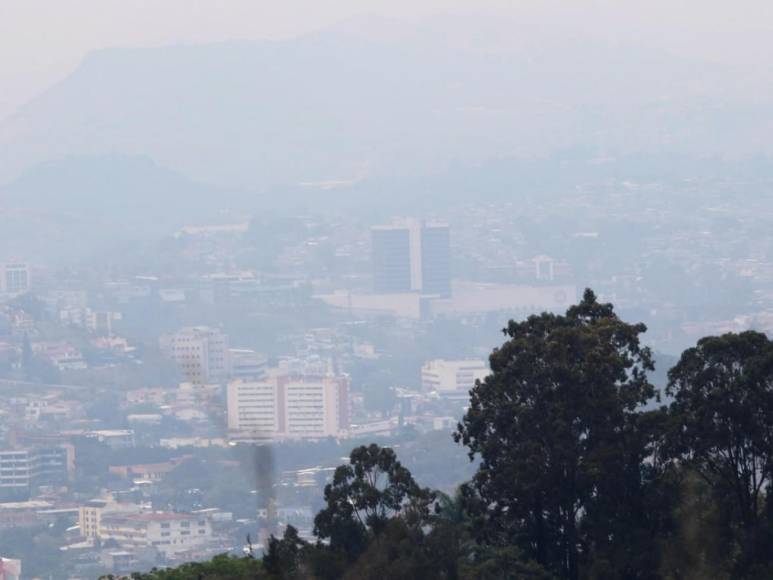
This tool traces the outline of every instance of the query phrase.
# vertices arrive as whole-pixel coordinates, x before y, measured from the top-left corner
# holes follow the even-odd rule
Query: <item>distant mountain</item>
[[[186,222],[211,219],[223,205],[221,194],[217,189],[193,182],[170,170],[159,166],[147,157],[112,155],[107,156],[70,157],[44,163],[30,169],[7,185],[0,187],[0,239],[5,254],[56,257],[60,256],[81,257],[104,248],[106,244],[118,244],[153,236],[169,235]]]
[[[75,155],[142,154],[195,180],[246,189],[400,175],[420,175],[444,170],[452,163],[475,164],[502,157],[534,158],[573,148],[591,150],[598,157],[647,152],[719,155],[770,151],[771,107],[769,71],[756,76],[711,63],[688,61],[623,42],[612,45],[576,35],[503,23],[495,30],[481,29],[463,21],[431,21],[407,33],[397,25],[381,23],[378,36],[361,22],[284,42],[239,42],[201,46],[100,50],[89,55],[71,75],[0,124],[0,184],[43,161]],[[456,26],[452,43],[443,36]]]
[[[74,213],[94,219],[113,220],[117,218],[128,221],[148,219],[177,223],[219,205],[213,188],[195,183],[175,172],[160,166],[147,157],[121,155],[72,157],[45,162],[23,173],[19,178],[0,188],[0,202],[9,206],[63,214]]]

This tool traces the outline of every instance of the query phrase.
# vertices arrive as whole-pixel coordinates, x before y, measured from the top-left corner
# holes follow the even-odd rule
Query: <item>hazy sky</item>
[[[766,63],[772,48],[770,40],[773,27],[773,3],[768,0],[740,0],[736,2],[721,0],[650,0],[646,1],[604,0],[525,1],[515,0],[49,0],[48,0],[0,0],[0,119],[73,69],[89,50],[113,46],[143,46],[165,44],[213,42],[232,39],[285,38],[311,31],[360,15],[405,19],[422,18],[445,12],[476,12],[517,19],[525,13],[557,26],[600,31],[614,38],[633,38],[649,43],[663,43],[671,50],[689,53],[705,53],[712,58]]]

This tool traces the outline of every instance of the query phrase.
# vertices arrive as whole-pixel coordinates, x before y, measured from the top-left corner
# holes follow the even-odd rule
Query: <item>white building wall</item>
[[[248,381],[236,380],[229,383],[227,390],[227,414],[229,430],[243,432],[265,437],[312,438],[338,436],[348,428],[348,390],[345,377],[325,377],[293,376],[275,372],[263,381]]]
[[[426,363],[422,368],[421,372],[422,388],[427,391],[449,392],[470,390],[474,385],[476,380],[482,380],[491,373],[485,361],[475,359],[463,360],[442,360],[438,359]]]
[[[151,547],[166,555],[170,555],[186,551],[211,541],[212,537],[212,528],[209,519],[186,514],[148,513],[147,514],[129,515],[105,514],[100,523],[98,537],[102,540],[114,540],[123,547]]]
[[[246,431],[257,433],[275,434],[278,429],[277,389],[275,381],[263,381],[257,382],[237,380],[229,383],[227,390],[227,404],[228,426],[229,430]]]
[[[191,327],[183,329],[162,341],[162,346],[176,363],[188,381],[195,383],[207,383],[225,378],[228,370],[228,343],[227,336],[217,329],[206,327]]]

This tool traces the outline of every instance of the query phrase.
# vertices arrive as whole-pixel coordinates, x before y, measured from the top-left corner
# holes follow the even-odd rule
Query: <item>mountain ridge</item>
[[[0,124],[0,181],[6,182],[41,161],[73,155],[116,153],[146,155],[192,179],[224,186],[262,189],[313,181],[351,180],[354,176],[420,175],[440,171],[457,162],[476,164],[495,158],[540,156],[571,147],[594,147],[602,156],[666,151],[702,155],[768,153],[767,125],[752,121],[773,108],[765,99],[756,103],[740,91],[728,94],[727,69],[710,63],[694,62],[631,44],[610,45],[580,37],[557,41],[555,33],[542,43],[526,38],[513,50],[490,46],[471,31],[460,49],[441,49],[442,23],[400,37],[397,31],[378,38],[332,29],[286,41],[238,41],[200,45],[104,49],[88,55],[73,73]],[[622,73],[635,66],[641,73],[632,79]]]

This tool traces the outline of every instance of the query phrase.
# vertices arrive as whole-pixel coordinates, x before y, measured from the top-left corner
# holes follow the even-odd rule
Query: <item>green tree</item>
[[[299,537],[298,530],[294,527],[288,524],[281,539],[271,536],[268,542],[267,550],[263,557],[263,566],[265,570],[271,577],[283,580],[302,577],[301,573],[303,566],[303,553],[308,543]]]
[[[461,578],[460,571],[466,564],[474,559],[477,547],[472,536],[470,515],[468,511],[468,506],[464,496],[464,486],[458,488],[453,496],[438,492],[433,515],[431,519],[431,528],[427,534],[426,542],[428,551],[432,554],[433,566],[443,577],[449,580],[454,580]]]
[[[443,569],[439,566],[427,544],[427,538],[420,527],[415,526],[401,517],[395,517],[386,522],[380,534],[372,539],[366,550],[355,562],[348,566],[343,578],[347,580],[379,580],[387,578],[399,578],[405,580],[439,580],[447,578]]]
[[[638,408],[656,395],[646,373],[654,370],[650,350],[640,345],[639,337],[647,328],[642,324],[627,324],[618,318],[611,304],[599,303],[592,291],[586,290],[582,301],[562,315],[544,313],[520,322],[510,321],[504,333],[510,338],[490,355],[492,374],[473,388],[469,407],[454,437],[468,447],[470,459],[480,456],[481,464],[470,485],[479,514],[478,538],[493,549],[519,548],[526,560],[533,560],[559,577],[576,580],[587,567],[590,553],[606,559],[620,559],[606,577],[635,578],[640,576],[629,560],[609,556],[617,546],[632,539],[630,526],[640,527],[648,521],[643,498],[647,480],[654,478],[644,460],[651,455],[655,437],[646,431],[652,422],[644,419]],[[626,522],[624,526],[614,524],[618,520]]]
[[[391,518],[401,514],[423,522],[429,515],[434,493],[416,484],[409,470],[402,466],[392,449],[372,444],[358,447],[351,452],[349,464],[338,467],[334,473],[332,482],[325,487],[324,494],[326,505],[315,517],[314,534],[321,539],[329,540],[331,549],[344,555],[352,563],[366,548],[370,538],[381,533]]]
[[[503,547],[478,547],[475,552],[474,557],[468,561],[462,561],[460,569],[460,577],[464,580],[551,580],[555,578],[536,562],[527,560],[519,549],[514,546],[505,546]]]
[[[261,561],[250,558],[238,558],[224,554],[216,556],[211,561],[186,563],[179,567],[168,569],[155,569],[145,573],[135,573],[130,576],[131,580],[268,580]],[[99,580],[116,580],[113,575],[104,576]]]
[[[304,551],[309,544],[298,535],[298,530],[288,525],[281,540],[272,535],[268,540],[268,549],[263,556],[263,567],[272,577],[281,579],[302,578],[303,560]]]
[[[731,560],[728,556],[734,553],[734,540],[724,512],[720,507],[719,499],[703,478],[690,469],[678,469],[673,471],[678,489],[679,500],[674,507],[674,529],[661,539],[660,576],[666,580],[702,580],[708,578],[715,580],[728,580],[733,577]]]
[[[738,334],[729,333],[718,337],[706,337],[684,352],[676,366],[670,371],[667,391],[674,399],[670,406],[671,428],[668,434],[667,456],[694,470],[712,489],[728,531],[732,531],[738,544],[739,553],[735,558],[734,577],[747,577],[751,570],[770,563],[769,547],[771,523],[770,503],[764,500],[770,489],[773,470],[773,343],[762,333],[749,331]]]

